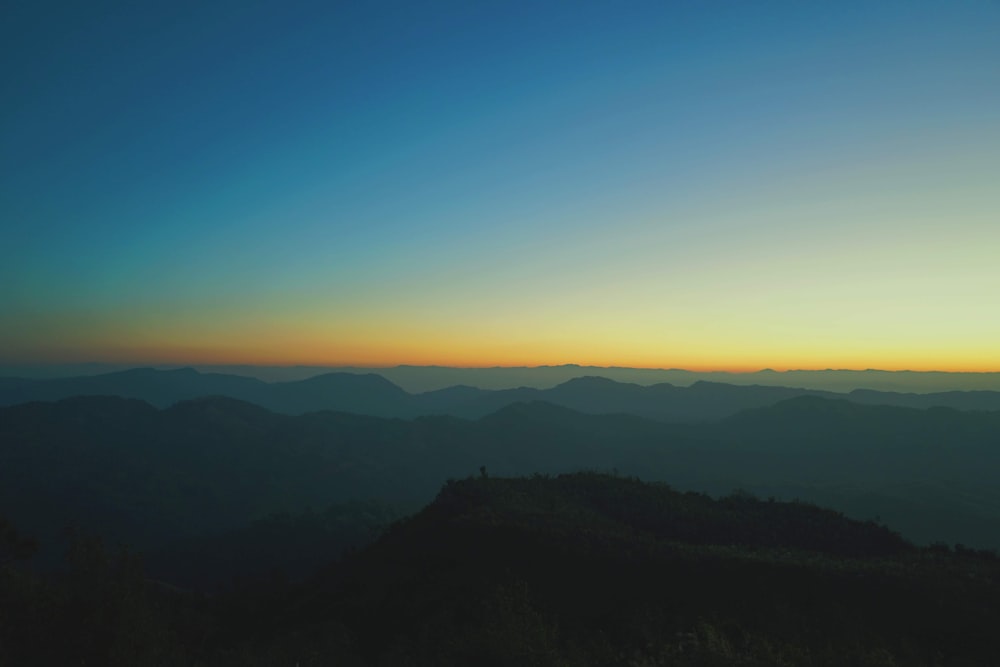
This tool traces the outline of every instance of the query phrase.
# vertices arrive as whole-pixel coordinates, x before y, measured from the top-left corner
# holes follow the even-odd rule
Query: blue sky
[[[0,34],[3,67],[0,136],[0,222],[3,232],[0,348],[8,361],[219,361],[277,363],[608,363],[733,368],[847,365],[1000,369],[1000,319],[987,306],[1000,283],[994,262],[1000,248],[1000,4],[970,2],[376,3],[14,3]]]

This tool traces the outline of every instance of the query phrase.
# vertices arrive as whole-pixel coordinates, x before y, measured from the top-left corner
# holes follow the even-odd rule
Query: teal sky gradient
[[[1000,370],[1000,129],[1000,3],[970,0],[953,2],[363,3],[13,2],[0,27],[0,226],[0,355],[6,361],[208,361],[286,363],[589,363],[729,368],[863,366]]]

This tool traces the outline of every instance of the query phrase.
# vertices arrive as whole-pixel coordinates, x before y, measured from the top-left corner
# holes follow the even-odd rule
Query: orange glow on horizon
[[[784,363],[717,361],[680,355],[673,359],[660,362],[643,361],[638,354],[618,357],[597,356],[576,358],[534,355],[497,355],[491,358],[469,354],[443,354],[430,352],[403,354],[390,352],[333,355],[316,353],[309,349],[298,349],[299,354],[285,354],[263,349],[221,349],[205,346],[178,346],[156,347],[137,346],[94,349],[64,349],[26,355],[7,363],[53,365],[83,363],[105,363],[142,366],[159,365],[201,365],[205,366],[242,365],[267,367],[306,366],[337,368],[391,368],[397,366],[434,366],[471,369],[556,367],[570,365],[597,368],[627,368],[647,370],[677,369],[698,373],[721,372],[739,374],[770,370],[778,372],[827,370],[860,371],[864,370],[967,373],[1000,372],[1000,364],[982,364],[954,359],[949,362],[891,363],[878,363],[868,358],[807,361],[803,360]]]
[[[752,373],[762,370],[860,370],[966,372],[975,373],[1000,372],[1000,350],[985,333],[947,346],[931,336],[853,340],[846,335],[808,332],[792,340],[769,336],[767,326],[755,331],[748,327],[634,328],[627,322],[613,321],[602,326],[602,321],[562,322],[559,329],[547,321],[530,321],[513,326],[504,321],[497,326],[463,323],[450,328],[418,321],[385,319],[345,323],[260,317],[198,326],[196,322],[131,320],[116,328],[114,322],[88,330],[77,327],[72,344],[63,333],[69,326],[9,341],[0,360],[9,364],[113,363],[123,365],[231,365],[389,368],[400,365],[468,368],[566,366],[649,369],[680,369],[696,372]]]

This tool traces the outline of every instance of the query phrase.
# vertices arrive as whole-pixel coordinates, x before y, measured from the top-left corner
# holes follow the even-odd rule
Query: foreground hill
[[[938,541],[993,548],[1000,547],[1000,495],[994,482],[1000,467],[1000,414],[868,406],[804,396],[711,424],[673,425],[626,415],[588,415],[545,403],[515,403],[476,421],[436,416],[403,421],[326,411],[291,417],[228,398],[198,399],[160,410],[140,401],[102,397],[82,397],[53,403],[31,403],[0,409],[0,511],[50,545],[56,541],[67,522],[144,550],[161,549],[176,540],[243,529],[249,523],[283,511],[295,514],[359,500],[373,500],[403,508],[425,504],[446,479],[468,475],[483,466],[494,475],[555,474],[580,470],[615,470],[718,495],[742,487],[764,497],[810,499],[861,519],[882,518],[919,543]]]
[[[326,373],[303,380],[267,383],[250,377],[200,372],[188,368],[168,371],[137,369],[100,375],[45,380],[0,378],[0,406],[42,400],[49,401],[78,396],[116,396],[142,400],[158,407],[168,407],[177,402],[216,395],[251,402],[276,412],[295,415],[324,409],[385,417],[413,418],[424,415],[447,415],[473,419],[483,417],[515,402],[542,401],[593,414],[629,414],[667,422],[700,422],[726,418],[746,409],[765,407],[799,396],[845,398],[857,403],[921,408],[944,407],[967,410],[1000,410],[1000,392],[988,391],[911,394],[858,390],[846,394],[787,387],[753,385],[747,386],[701,381],[685,386],[662,383],[647,386],[613,381],[603,377],[587,376],[573,378],[547,389],[525,387],[491,391],[463,385],[412,395],[378,374]]]
[[[331,614],[352,631],[362,655],[379,664],[477,664],[489,654],[497,664],[768,664],[824,665],[871,664],[987,664],[1000,644],[990,628],[1000,617],[999,571],[996,559],[966,560],[917,550],[889,530],[807,505],[760,501],[741,495],[716,499],[606,475],[578,474],[549,479],[472,479],[448,483],[428,509],[400,524],[346,567],[333,571],[300,602],[308,617]]]
[[[390,528],[377,542],[297,587],[268,581],[212,598],[191,596],[144,583],[133,562],[108,558],[93,542],[76,545],[73,569],[60,578],[43,580],[0,563],[0,595],[14,606],[0,607],[0,656],[12,664],[207,665],[517,665],[553,666],[716,665],[827,667],[847,665],[992,666],[1000,649],[1000,562],[995,555],[940,547],[918,549],[884,527],[805,504],[761,501],[740,493],[718,499],[616,476],[587,473],[502,480],[484,476],[448,482],[426,509]]]

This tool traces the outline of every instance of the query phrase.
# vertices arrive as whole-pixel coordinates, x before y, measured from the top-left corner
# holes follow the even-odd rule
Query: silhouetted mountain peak
[[[701,422],[726,418],[744,410],[773,405],[780,401],[805,394],[846,399],[868,405],[893,405],[922,409],[939,406],[968,410],[1000,410],[1000,392],[951,392],[935,394],[909,394],[855,390],[851,395],[778,386],[738,385],[702,380],[686,387],[663,383],[648,386],[621,382],[605,377],[586,374],[598,371],[581,368],[575,369],[578,375],[546,390],[529,387],[491,391],[463,385],[413,395],[380,374],[341,370],[325,372],[304,380],[268,383],[251,377],[218,373],[203,373],[191,368],[170,369],[138,368],[106,374],[44,380],[0,379],[0,406],[35,400],[54,400],[77,395],[117,395],[144,400],[160,408],[197,397],[222,395],[248,401],[288,415],[329,410],[388,417],[408,418],[423,414],[445,414],[465,418],[481,418],[514,401],[543,400],[587,414],[630,414],[663,422]]]
[[[711,380],[698,380],[691,383],[688,387],[688,391],[707,391],[715,389],[727,389],[736,388],[736,385],[727,384],[723,382],[714,382]]]
[[[611,390],[623,388],[641,388],[641,385],[633,383],[626,383],[620,382],[601,376],[582,376],[571,379],[556,386],[556,389],[572,389],[577,390],[581,389],[592,390]]]

